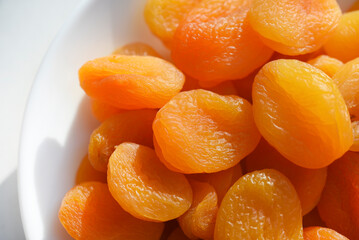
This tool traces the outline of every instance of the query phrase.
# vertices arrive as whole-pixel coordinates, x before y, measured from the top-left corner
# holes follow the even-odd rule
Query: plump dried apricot
[[[156,152],[163,156],[164,160],[175,168],[184,173],[192,173],[215,172],[227,169],[235,165],[255,148],[259,141],[260,137],[253,120],[251,104],[239,97],[235,96],[222,96],[206,90],[193,90],[186,92],[182,92],[177,95],[162,108],[157,113],[153,126],[154,133],[158,146],[155,146]]]
[[[147,0],[144,12],[146,22],[150,29],[156,36],[160,38],[167,47],[171,47],[174,34],[180,22],[184,17],[200,0]]]
[[[160,58],[161,57],[160,54],[149,45],[144,43],[138,42],[133,42],[135,43],[130,43],[123,46],[117,49],[112,53],[115,55],[130,55],[147,56],[151,56]]]
[[[216,192],[214,188],[209,184],[204,182],[200,182],[195,180],[190,180],[191,185],[193,193],[193,201],[191,206],[188,211],[178,218],[178,221],[184,233],[191,239],[199,238],[204,239],[213,239],[214,228],[218,209],[218,200]]]
[[[203,0],[191,10],[180,23],[174,35],[172,49],[172,57],[175,64],[188,75],[203,82],[207,82],[213,86],[221,82],[229,80],[233,80],[245,77],[257,68],[264,64],[270,57],[273,51],[262,43],[256,34],[251,28],[247,16],[250,4],[250,0]]]
[[[320,70],[308,64],[295,60],[285,60],[283,59],[270,62],[263,67],[256,76],[253,86],[253,111],[256,124],[263,137],[287,159],[300,166],[307,168],[322,168],[327,166],[336,159],[342,156],[349,148],[353,142],[352,130],[348,111],[343,98],[333,80]]]
[[[94,116],[98,121],[102,122],[109,118],[110,117],[119,113],[123,111],[123,110],[117,108],[108,104],[95,99],[92,99],[91,102],[91,109]]]
[[[358,206],[359,198],[359,153],[347,152],[344,156],[328,167],[328,173],[327,182],[322,194],[321,200],[318,205],[318,209],[322,220],[326,223],[327,226],[344,235],[350,239],[359,239],[359,204]]]
[[[192,202],[192,192],[191,187],[184,175],[170,171],[159,161],[153,149],[133,143],[121,143],[110,157],[108,169],[108,183],[110,191],[113,196],[122,207],[126,211],[138,218],[150,221],[167,221],[178,217],[188,210]]]
[[[329,39],[324,46],[325,50],[329,56],[336,58],[344,62],[346,62],[359,57],[359,11],[354,11],[343,14],[340,21],[338,26],[332,34],[331,34]]]
[[[224,198],[218,211],[215,229],[214,240],[257,239],[279,239],[283,240],[288,239],[303,239],[302,232],[302,218],[300,202],[296,192],[289,180],[282,174],[275,170],[267,169],[265,170],[257,171],[247,174],[242,177],[233,185]]]
[[[308,61],[308,63],[321,70],[325,73],[330,77],[333,77],[334,75],[339,69],[344,64],[340,60],[330,57],[326,55],[321,55],[317,57]]]
[[[189,238],[185,235],[180,227],[179,227],[175,229],[170,235],[167,240],[189,240]]]
[[[263,169],[274,169],[279,171],[285,175],[291,182],[295,188],[301,201],[302,213],[304,215],[311,211],[316,206],[320,199],[320,197],[326,181],[327,172],[327,168],[315,169],[308,169],[300,167],[287,160],[264,140],[262,140],[254,151],[246,159],[246,170],[250,172]]]
[[[323,221],[320,217],[317,207],[312,210],[312,211],[307,214],[303,216],[303,227],[305,227],[320,226],[325,227],[325,223]]]
[[[107,181],[107,176],[105,173],[95,170],[90,163],[89,159],[87,154],[82,160],[79,167],[77,171],[75,183],[78,184],[89,181],[97,181],[106,183]]]
[[[351,116],[354,139],[354,142],[350,149],[350,150],[355,151],[359,151],[359,91],[359,58],[357,58],[348,62],[338,70],[338,71],[333,77],[333,79],[338,86],[341,93],[345,101]]]
[[[79,73],[80,84],[84,91],[91,97],[121,109],[160,108],[175,95],[180,91],[184,83],[184,75],[172,64],[162,59],[149,56],[135,56],[114,55],[89,61],[80,68]]]
[[[349,240],[349,239],[335,231],[331,229],[323,227],[306,227],[308,228],[304,228],[303,231],[304,240]]]
[[[201,83],[197,80],[190,77],[186,77],[186,80],[184,85],[182,89],[182,91],[186,91],[200,89],[208,90],[221,95],[238,95],[238,92],[233,82],[234,81],[227,81],[219,84],[213,87],[209,87],[201,86]]]
[[[156,110],[137,110],[133,111],[123,112],[117,115],[111,117],[105,121],[96,129],[95,129],[91,135],[88,150],[89,161],[94,168],[99,171],[106,172],[108,161],[112,153],[115,149],[115,146],[123,142],[128,141],[137,143],[153,147],[152,138],[153,133],[152,130],[152,123],[156,114]]]
[[[314,1],[310,0],[295,1],[279,0],[253,0],[249,16],[250,22],[253,29],[260,34],[264,43],[276,51],[288,55],[299,55],[313,52],[321,47],[325,42],[338,24],[341,15],[341,11],[336,0],[318,0]]]
[[[132,240],[159,240],[164,227],[163,223],[159,223],[147,222],[136,218],[124,211],[111,195],[106,184],[98,182],[86,182],[76,186],[66,194],[62,202],[59,212],[59,217],[60,221],[69,234],[75,239],[80,240],[96,240],[100,239],[105,240],[121,239]]]
[[[187,175],[189,179],[194,179],[201,182],[206,182],[213,186],[216,192],[218,198],[218,202],[220,203],[227,192],[234,183],[242,176],[242,171],[241,166],[242,165],[238,164],[233,167],[222,171],[212,173],[208,173],[198,174]]]

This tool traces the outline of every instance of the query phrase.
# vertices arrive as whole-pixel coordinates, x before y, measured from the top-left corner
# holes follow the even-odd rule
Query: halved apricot
[[[304,240],[349,240],[349,239],[335,231],[331,229],[323,227],[306,227],[308,228],[304,228],[303,231]]]
[[[343,62],[342,62],[339,60],[332,57],[330,57],[326,55],[321,55],[317,57],[308,61],[308,63],[321,70],[325,73],[330,77],[333,77],[338,70],[343,66]]]

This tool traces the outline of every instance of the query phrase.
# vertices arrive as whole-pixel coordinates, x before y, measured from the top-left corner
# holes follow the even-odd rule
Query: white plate
[[[70,239],[57,218],[57,213],[64,194],[73,187],[76,171],[82,157],[86,154],[90,133],[98,124],[91,115],[89,103],[78,83],[77,72],[81,65],[88,60],[109,54],[117,47],[129,42],[142,41],[149,43],[162,54],[166,54],[161,42],[151,35],[143,20],[143,7],[145,0],[84,0],[56,37],[44,59],[34,83],[27,107],[23,124],[19,160],[19,199],[23,224],[26,237],[30,240],[39,240],[43,239],[56,240]],[[344,6],[345,10],[354,0],[346,0]]]

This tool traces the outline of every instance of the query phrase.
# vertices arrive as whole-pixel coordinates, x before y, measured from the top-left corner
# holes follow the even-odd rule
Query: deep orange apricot
[[[151,126],[156,114],[156,110],[137,110],[135,111],[127,111],[111,117],[105,121],[96,129],[95,129],[91,135],[88,150],[89,161],[94,168],[99,171],[106,172],[107,168],[108,160],[115,149],[115,146],[126,141],[130,141],[152,147],[153,146],[152,139],[153,132]]]
[[[308,228],[304,228],[303,231],[304,240],[349,240],[349,239],[335,231],[331,229],[323,227],[306,227]]]
[[[279,0],[253,0],[249,16],[250,22],[253,29],[260,34],[264,43],[276,51],[288,55],[300,55],[316,51],[324,44],[339,22],[341,15],[341,11],[336,0],[318,0],[314,1],[310,0],[295,1]]]
[[[91,97],[121,109],[125,109],[160,108],[175,95],[180,91],[184,83],[184,75],[172,64],[162,59],[149,56],[135,56],[114,55],[89,61],[80,68],[79,73],[80,84],[84,91]]]
[[[178,26],[181,21],[185,16],[194,6],[200,2],[200,0],[147,0],[147,2],[144,10],[144,14],[146,22],[153,34],[160,38],[165,45],[170,48],[171,47],[174,34]]]
[[[353,142],[352,130],[349,113],[344,100],[338,88],[332,79],[320,70],[306,63],[295,60],[286,60],[282,59],[267,63],[259,72],[255,78],[253,86],[253,111],[256,124],[263,137],[271,145],[286,158],[299,166],[312,169],[325,167],[343,155],[349,148]]]
[[[300,202],[296,192],[289,180],[281,173],[272,169],[266,169],[249,173],[240,178],[230,189],[224,198],[218,211],[215,229],[214,240],[271,239],[279,239],[283,240],[290,239],[303,239],[302,226],[302,218]]]
[[[285,175],[291,182],[295,188],[301,201],[302,213],[304,215],[310,212],[317,204],[319,202],[322,191],[325,185],[327,173],[327,168],[315,169],[307,169],[298,166],[286,159],[277,151],[264,140],[262,139],[257,147],[246,159],[245,163],[247,172],[264,169],[274,169],[279,171]]]
[[[107,176],[105,173],[95,170],[92,166],[88,158],[88,155],[86,155],[82,160],[79,167],[77,171],[75,182],[77,184],[79,184],[83,182],[92,181],[96,181],[106,183],[107,181]]]
[[[330,77],[333,77],[338,70],[343,66],[343,62],[340,61],[340,60],[330,57],[326,55],[321,55],[317,57],[308,61],[308,63],[321,70],[325,73]]]
[[[152,223],[137,219],[124,211],[112,197],[106,184],[98,182],[86,182],[76,186],[67,193],[62,201],[59,213],[59,217],[60,221],[66,230],[74,239],[82,240],[96,240],[100,239],[105,240],[121,239],[132,240],[159,240],[164,227],[163,223]]]
[[[123,111],[124,110],[119,109],[108,104],[95,99],[91,99],[91,107],[92,113],[97,120],[101,122],[105,121],[107,119],[112,116],[117,114]]]
[[[109,161],[107,180],[111,194],[122,207],[126,211],[138,218],[149,221],[162,222],[174,219],[180,216],[190,208],[192,201],[192,190],[190,185],[184,175],[170,171],[158,160],[154,150],[148,147],[132,143],[123,143],[117,146]]]
[[[154,135],[158,144],[155,148],[157,153],[163,156],[164,160],[180,172],[187,173],[201,173],[205,172],[209,173],[224,170],[234,166],[254,149],[259,142],[260,136],[254,124],[251,106],[246,100],[236,96],[222,96],[206,90],[194,90],[186,92],[181,92],[163,107],[159,111],[156,116],[153,126]]]
[[[188,211],[178,218],[178,222],[186,236],[192,239],[198,238],[205,239],[213,239],[214,228],[218,209],[218,198],[215,189],[209,184],[204,182],[200,182],[195,180],[190,180],[191,185],[193,193],[193,201],[191,206]]]
[[[323,221],[320,217],[317,207],[312,210],[312,211],[307,214],[303,216],[303,227],[307,227],[318,226],[325,227],[325,223]]]
[[[213,86],[221,82],[243,78],[262,65],[271,57],[272,50],[264,45],[250,26],[247,15],[250,5],[250,0],[203,0],[191,10],[180,23],[174,35],[172,47],[172,58],[177,67],[190,76],[201,81],[202,83],[207,82],[206,87]]]
[[[160,58],[161,57],[160,54],[149,45],[145,43],[137,42],[133,42],[135,43],[130,43],[123,46],[115,50],[112,54],[117,55],[130,55],[147,56],[151,56]]]
[[[331,34],[329,39],[324,46],[326,53],[330,56],[338,59],[345,62],[352,60],[359,57],[359,10],[351,12],[345,13],[341,18],[338,26],[332,34]]]
[[[328,167],[328,175],[326,185],[323,191],[321,199],[318,205],[318,210],[321,218],[328,227],[347,237],[352,240],[359,239],[359,208],[358,204],[359,200],[359,154],[349,151],[341,158],[336,161]]]

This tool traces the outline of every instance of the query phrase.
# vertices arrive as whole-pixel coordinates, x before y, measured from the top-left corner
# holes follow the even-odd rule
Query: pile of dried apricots
[[[144,43],[132,43],[122,47],[109,56],[87,61],[79,71],[80,86],[92,100],[93,115],[102,123],[92,132],[87,153],[77,171],[76,186],[65,195],[59,211],[59,219],[69,234],[76,239],[170,240],[193,239],[236,240],[257,239],[286,240],[359,239],[359,152],[359,101],[359,11],[355,9],[343,14],[335,0],[148,0],[144,10],[145,19],[150,29],[171,51],[171,62],[163,59],[154,49]]]

